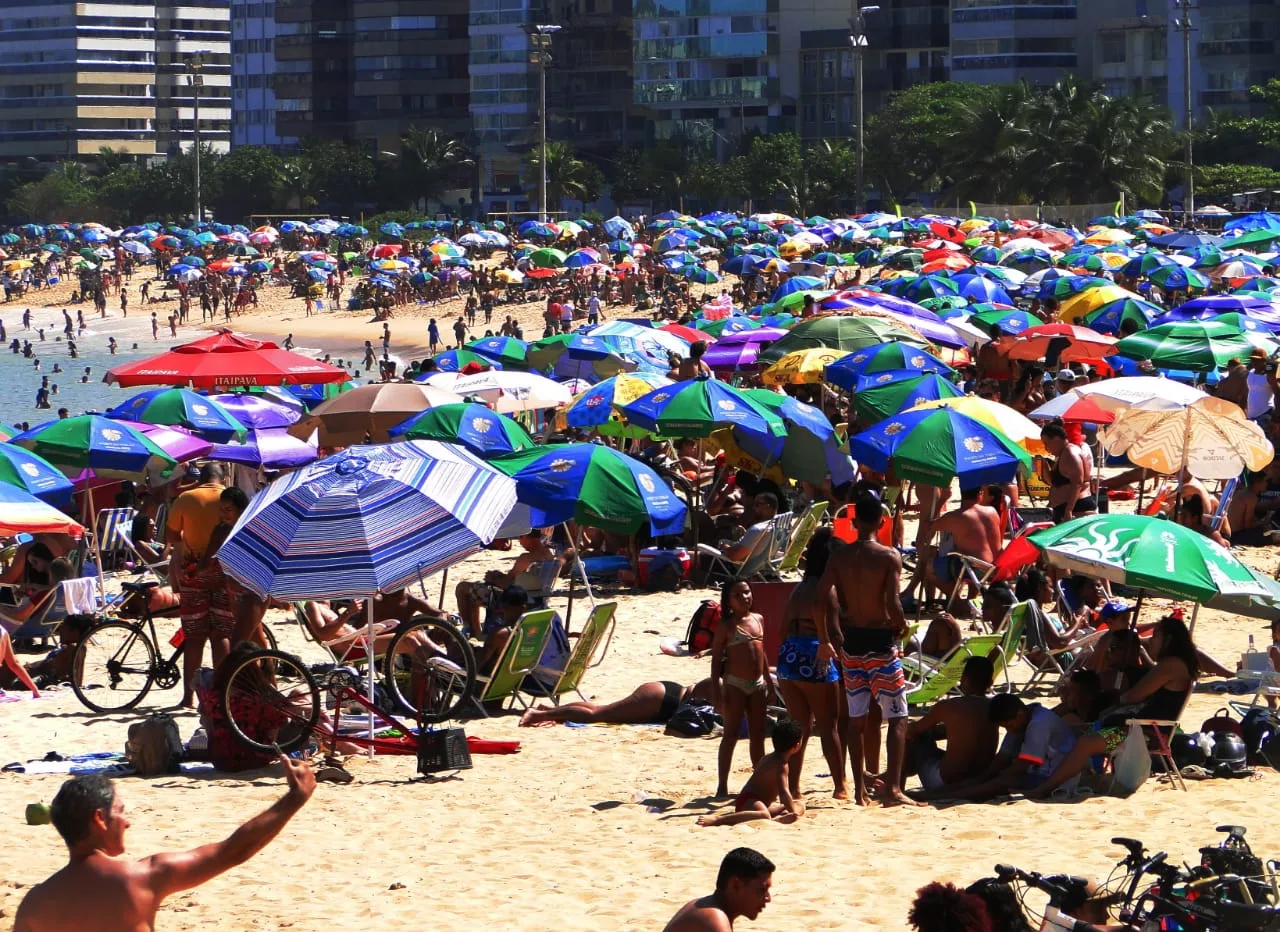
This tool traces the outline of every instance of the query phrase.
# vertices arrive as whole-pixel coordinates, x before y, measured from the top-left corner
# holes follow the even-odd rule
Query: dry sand
[[[1195,847],[1215,841],[1219,823],[1245,824],[1259,854],[1280,856],[1280,827],[1273,825],[1270,794],[1279,784],[1270,770],[1253,780],[1194,783],[1186,795],[1150,781],[1130,799],[1092,799],[1072,804],[1009,803],[929,809],[862,809],[834,802],[816,741],[802,781],[809,813],[798,825],[699,829],[693,821],[712,807],[717,741],[669,738],[653,727],[518,728],[514,714],[467,724],[469,735],[524,742],[517,756],[476,756],[474,769],[443,783],[412,782],[414,761],[403,756],[354,761],[352,785],[323,785],[278,840],[249,864],[166,904],[159,915],[159,929],[253,930],[349,928],[657,930],[686,899],[711,891],[719,858],[737,844],[757,847],[777,863],[773,902],[754,925],[740,920],[739,929],[902,929],[915,889],[936,878],[965,884],[990,873],[994,862],[1102,877],[1115,861],[1114,834],[1138,837],[1178,859],[1195,857]],[[282,793],[283,778],[268,769],[231,779],[199,777],[127,778],[118,784],[130,812],[129,850],[135,854],[187,847],[221,837]],[[583,684],[586,696],[610,701],[644,681],[668,678],[689,684],[707,674],[707,663],[659,653],[659,636],[679,636],[706,589],[670,595],[621,595],[614,646]],[[100,717],[87,712],[67,689],[35,700],[0,703],[0,763],[62,753],[123,749],[128,724],[145,714]],[[52,799],[63,777],[3,775],[0,788],[0,928],[8,928],[24,891],[62,865],[66,852],[51,827],[25,825],[24,805]],[[305,321],[301,302],[273,297],[260,314],[235,320],[236,329],[265,334],[292,331],[299,344],[333,338],[353,347],[379,333],[362,315],[327,314]],[[1252,634],[1264,645],[1268,632],[1253,620],[1202,611],[1197,631],[1201,644],[1224,661],[1233,661]],[[318,661],[319,653],[283,615],[272,618],[281,645]],[[508,565],[512,554],[484,553],[452,571],[451,579],[478,578],[486,567]],[[1183,720],[1194,727],[1225,703],[1223,696],[1195,695]],[[394,352],[426,326],[397,315],[392,323]],[[737,790],[749,773],[747,749],[741,742],[730,787]],[[1274,551],[1252,551],[1248,560],[1268,573],[1274,569]],[[178,693],[150,694],[146,709],[173,703]],[[185,738],[197,727],[193,713],[177,716]],[[538,306],[527,305],[526,333],[537,320]]]

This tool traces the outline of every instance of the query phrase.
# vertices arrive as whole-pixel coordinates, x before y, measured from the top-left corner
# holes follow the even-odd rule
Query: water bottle
[[[1255,652],[1255,639],[1253,634],[1248,635],[1248,650],[1251,654]]]

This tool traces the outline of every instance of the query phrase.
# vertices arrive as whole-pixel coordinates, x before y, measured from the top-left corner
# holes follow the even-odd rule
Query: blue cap
[[[1133,606],[1121,600],[1110,600],[1103,604],[1099,612],[1099,617],[1104,620],[1120,616],[1128,613],[1133,610]]]

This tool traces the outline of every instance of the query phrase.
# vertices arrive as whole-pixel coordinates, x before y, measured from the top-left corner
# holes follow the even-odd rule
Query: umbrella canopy
[[[211,459],[273,469],[293,468],[313,462],[319,457],[314,434],[309,442],[293,437],[284,428],[249,430],[244,443],[215,444],[208,455]]]
[[[425,575],[448,566],[489,544],[516,503],[514,482],[469,453],[455,446],[428,441],[410,441],[382,446],[355,446],[284,476],[258,495],[241,517],[218,552],[222,570],[259,596],[293,600],[321,597],[350,598],[401,590]]]
[[[1048,356],[1051,351],[1058,349],[1058,359],[1063,363],[1084,360],[1100,359],[1116,353],[1116,341],[1089,328],[1059,323],[1050,323],[1030,327],[1015,336],[1000,338],[996,348],[1005,352],[1009,359],[1034,361]]]
[[[1112,335],[1120,333],[1123,328],[1134,332],[1145,329],[1163,312],[1160,307],[1149,302],[1131,298],[1125,298],[1104,304],[1087,313],[1083,318],[1083,322],[1090,328],[1098,332]],[[1127,323],[1129,327],[1122,327]]]
[[[854,467],[849,457],[840,450],[840,442],[830,421],[820,409],[800,402],[789,396],[762,389],[747,389],[745,394],[781,419],[786,427],[786,436],[778,437],[735,428],[721,429],[712,434],[712,440],[720,445],[729,461],[753,470],[769,470],[775,468],[785,477],[816,483],[829,479],[833,487],[855,479]]]
[[[957,477],[962,488],[1012,481],[1020,469],[1031,470],[1031,457],[1020,445],[997,429],[950,408],[917,407],[888,419],[850,438],[849,450],[858,461],[880,472],[887,472],[891,465],[897,477],[946,488]]]
[[[63,506],[70,502],[73,485],[71,481],[51,463],[23,448],[9,443],[0,443],[0,483],[18,488],[49,504]]]
[[[1224,548],[1205,535],[1167,520],[1132,514],[1101,514],[1077,518],[1031,534],[1026,539],[1044,555],[1049,565],[1107,580],[1114,583],[1205,603],[1220,595],[1265,597],[1268,592],[1249,569]]]
[[[518,422],[481,404],[464,402],[433,407],[390,429],[389,434],[394,439],[433,440],[459,444],[478,456],[487,457],[526,450],[535,446],[535,441]]]
[[[227,442],[244,436],[245,428],[231,413],[215,400],[187,389],[161,388],[142,392],[107,410],[106,415],[114,419],[183,427],[217,442]]]
[[[301,412],[276,401],[274,397],[245,393],[228,393],[210,396],[210,400],[219,404],[238,422],[246,428],[255,429],[265,429],[286,428],[301,418]]]
[[[1257,344],[1227,324],[1210,321],[1190,321],[1165,324],[1124,338],[1116,344],[1117,352],[1131,359],[1149,360],[1158,368],[1205,372],[1225,367],[1231,358],[1246,360]]]
[[[1117,411],[1127,406],[1148,403],[1152,401],[1167,403],[1170,407],[1180,407],[1206,397],[1204,392],[1191,386],[1155,376],[1133,376],[1105,380],[1077,387],[1071,390],[1079,395],[1089,397],[1098,403],[1105,410]]]
[[[700,378],[678,382],[659,388],[622,407],[621,412],[631,423],[658,435],[669,437],[706,437],[719,428],[736,426],[757,433],[781,437],[786,433],[785,425],[777,416],[744,393],[716,380]]]
[[[409,417],[434,406],[461,402],[461,397],[437,386],[415,382],[411,383],[381,383],[363,386],[329,399],[312,409],[310,416],[293,425],[289,432],[302,440],[318,430],[320,447],[348,446],[365,442],[366,436],[376,443],[389,439],[388,431]]]
[[[78,538],[83,534],[83,527],[64,513],[20,488],[0,481],[0,534],[9,537],[22,533],[34,534],[51,533],[62,533]]]
[[[529,508],[531,527],[547,527],[570,520],[620,534],[633,534],[647,524],[654,536],[683,533],[687,507],[653,469],[623,453],[598,444],[580,443],[547,445],[493,459],[493,467],[515,478],[519,503]]]
[[[1046,421],[1058,419],[1066,423],[1076,423],[1111,424],[1116,417],[1113,413],[1101,407],[1096,400],[1086,395],[1081,395],[1075,388],[1030,411],[1027,417],[1034,421]]]
[[[100,478],[136,479],[150,471],[169,472],[177,462],[154,442],[133,427],[123,422],[96,415],[83,415],[46,422],[12,438],[12,443],[37,454],[72,477],[90,469]]]
[[[852,400],[855,410],[864,420],[878,421],[913,407],[921,402],[963,396],[962,392],[943,376],[933,373],[923,373],[913,370],[898,370],[870,374],[859,377]]]
[[[545,337],[528,345],[526,361],[531,368],[543,371],[555,366],[565,357],[577,361],[590,363],[593,370],[610,376],[625,370],[630,365],[621,354],[627,338],[607,338],[575,333]]]
[[[1031,454],[1042,454],[1046,452],[1040,437],[1041,427],[1010,406],[975,395],[965,395],[955,398],[943,398],[936,401],[922,402],[917,407],[926,408],[949,408],[971,417],[996,429]]]
[[[648,433],[642,429],[631,427],[620,416],[618,409],[659,388],[673,384],[667,377],[656,373],[635,373],[619,375],[602,381],[575,397],[564,413],[565,422],[568,427],[596,431],[606,436],[630,436]]]
[[[826,368],[847,355],[848,351],[818,347],[797,350],[787,354],[761,373],[761,379],[767,385],[812,384],[824,381]]]
[[[482,356],[502,364],[504,368],[510,366],[522,367],[527,356],[528,346],[524,341],[511,337],[487,337],[467,344],[466,348]]]
[[[826,372],[826,381],[850,391],[854,390],[860,377],[885,372],[907,370],[912,370],[918,373],[933,372],[946,376],[952,375],[954,370],[933,354],[901,342],[892,342],[853,351],[829,366]]]
[[[1274,449],[1261,428],[1246,419],[1238,405],[1221,398],[1206,396],[1173,412],[1164,404],[1131,406],[1118,413],[1113,424],[1099,435],[1102,445],[1109,453],[1127,456],[1134,464],[1164,475],[1175,475],[1186,469],[1196,478],[1225,480],[1239,475],[1243,470],[1260,471],[1274,459]]]
[[[351,376],[342,369],[280,348],[275,343],[253,340],[224,330],[205,338],[179,346],[168,352],[115,367],[107,372],[104,381],[127,387],[147,385],[187,385],[203,389],[250,385],[320,384],[346,381]]]
[[[901,341],[920,348],[928,348],[928,342],[906,327],[879,317],[825,316],[802,321],[760,354],[761,362],[773,364],[790,352],[801,349],[822,347],[852,351],[886,342]]]
[[[499,412],[506,413],[555,407],[572,401],[572,395],[566,386],[533,372],[488,371],[471,375],[440,373],[429,376],[424,384],[454,393],[458,398],[479,397],[488,402]]]

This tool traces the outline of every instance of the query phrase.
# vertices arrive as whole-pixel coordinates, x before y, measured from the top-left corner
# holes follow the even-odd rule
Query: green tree
[[[11,194],[7,206],[8,213],[11,217],[38,223],[76,220],[91,214],[94,203],[93,193],[85,183],[83,167],[75,163],[63,163],[39,180],[21,185]]]
[[[755,202],[758,210],[774,203],[780,196],[789,197],[784,188],[784,183],[790,184],[799,180],[803,169],[802,151],[799,137],[791,132],[753,138],[741,164],[742,168],[743,193]]]
[[[356,214],[356,205],[369,202],[373,197],[379,179],[372,155],[366,150],[334,140],[311,138],[302,142],[298,158],[306,164],[312,186],[311,193],[319,205],[339,214]]]
[[[466,184],[466,170],[474,166],[474,161],[466,147],[456,139],[434,127],[423,128],[411,127],[403,136],[398,166],[405,192],[413,199],[438,200],[447,189]]]
[[[1236,194],[1259,190],[1280,190],[1280,171],[1265,166],[1248,165],[1219,164],[1215,165],[1198,165],[1195,170],[1197,194],[1210,201],[1222,201]]]
[[[1029,153],[1025,119],[1034,102],[1034,93],[1024,81],[1017,84],[993,88],[989,96],[977,96],[957,108],[951,128],[942,135],[945,151],[943,172],[949,183],[946,188],[948,194],[964,200],[1018,201],[1026,199],[1018,175]]]
[[[597,198],[604,183],[603,175],[595,165],[578,157],[569,143],[562,141],[548,141],[546,147],[547,210],[556,211],[565,199],[586,202]],[[539,149],[535,148],[529,158],[525,181],[525,186],[531,200],[536,200],[538,193],[541,162]]]
[[[228,221],[241,221],[251,214],[273,210],[278,202],[284,178],[284,161],[271,149],[259,146],[237,146],[218,161],[209,175],[214,184],[211,193],[203,198],[214,208],[216,216]]]

